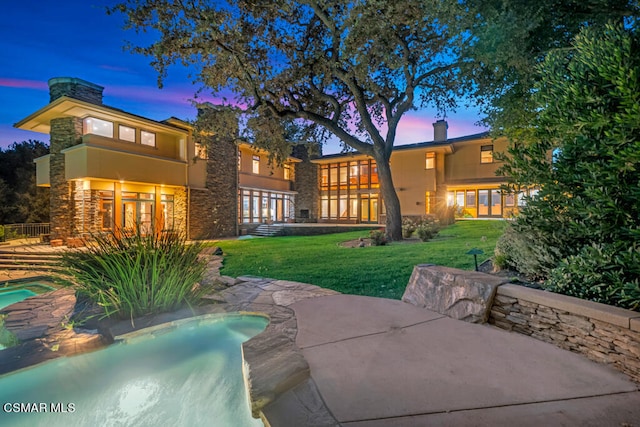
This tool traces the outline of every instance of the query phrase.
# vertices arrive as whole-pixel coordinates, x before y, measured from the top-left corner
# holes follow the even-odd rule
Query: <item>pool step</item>
[[[24,270],[47,271],[55,271],[63,269],[60,264],[61,257],[61,253],[42,252],[0,251],[0,270]]]

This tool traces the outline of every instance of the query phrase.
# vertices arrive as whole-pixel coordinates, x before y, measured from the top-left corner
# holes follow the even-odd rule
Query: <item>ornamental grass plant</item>
[[[139,226],[132,232],[113,233],[93,235],[93,243],[84,251],[67,252],[63,255],[62,262],[67,269],[73,283],[78,287],[79,291],[104,310],[105,317],[131,318],[168,311],[197,304],[204,290],[198,284],[205,270],[205,263],[197,257],[203,247],[199,244],[187,244],[185,236],[179,233],[163,233],[159,235],[143,234]]]

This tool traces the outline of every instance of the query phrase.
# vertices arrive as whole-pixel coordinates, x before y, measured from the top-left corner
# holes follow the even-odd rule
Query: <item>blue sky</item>
[[[139,41],[134,32],[122,30],[124,20],[121,15],[107,15],[104,9],[118,1],[100,0],[79,0],[63,1],[41,0],[20,0],[4,3],[0,22],[0,147],[5,148],[12,143],[32,139],[49,142],[47,135],[15,129],[12,125],[46,105],[49,100],[47,82],[51,77],[77,77],[104,86],[104,104],[156,120],[163,120],[172,116],[184,119],[192,119],[196,113],[190,102],[197,89],[188,78],[186,70],[176,66],[171,69],[162,89],[157,89],[157,74],[149,64],[149,58],[124,51],[123,46],[127,40]],[[435,111],[422,110],[409,113],[401,121],[395,145],[427,141],[433,138],[433,123],[436,119]],[[448,113],[449,137],[457,137],[480,132],[485,129],[474,125],[480,117],[477,111],[460,108],[457,113]],[[325,154],[340,152],[338,144],[329,144],[324,149]]]

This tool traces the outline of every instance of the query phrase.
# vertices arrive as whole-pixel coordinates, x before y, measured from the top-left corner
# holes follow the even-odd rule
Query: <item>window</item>
[[[516,203],[516,194],[512,193],[508,193],[504,194],[504,205],[507,207],[514,207]]]
[[[120,124],[118,129],[119,131],[118,138],[121,140],[129,142],[134,142],[135,144],[136,138],[136,130],[133,128],[127,126],[121,125]]]
[[[456,199],[455,203],[457,207],[463,208],[464,207],[465,199],[465,192],[463,191],[456,191]]]
[[[486,146],[481,146],[481,160],[480,158],[481,163],[493,163],[493,145],[484,145]]]
[[[113,127],[113,123],[108,121],[99,119],[92,117],[86,117],[83,122],[83,134],[92,134],[106,137],[113,138],[114,133]]]
[[[475,190],[467,190],[466,193],[466,206],[469,207],[475,207],[476,205],[476,194]]]
[[[453,191],[449,191],[448,193],[447,191],[447,206],[450,207],[454,206],[455,200],[455,194]]]
[[[174,195],[161,194],[162,219],[161,223],[163,226],[163,230],[173,230],[174,226]]]
[[[435,153],[433,152],[427,152],[426,154],[426,158],[425,169],[434,169],[435,167]]]
[[[99,205],[99,209],[100,225],[102,230],[108,230],[113,228],[113,210],[114,206],[113,195],[113,191],[99,191],[98,193],[100,202]]]
[[[196,141],[195,146],[195,157],[199,159],[207,159],[207,149],[205,144],[197,143]]]
[[[253,156],[252,161],[252,172],[255,174],[259,174],[260,172],[260,157],[258,156]]]
[[[156,146],[156,137],[155,133],[145,131],[141,131],[141,144],[154,147]]]
[[[285,164],[284,167],[284,179],[287,180],[291,180],[292,176],[291,169],[291,165],[289,164]]]
[[[321,185],[323,189],[328,189],[329,181],[329,172],[328,167],[327,165],[323,165],[321,171]]]

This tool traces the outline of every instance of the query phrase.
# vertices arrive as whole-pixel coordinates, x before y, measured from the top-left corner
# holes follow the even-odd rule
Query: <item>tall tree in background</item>
[[[549,52],[563,52],[569,55],[572,41],[582,28],[602,28],[609,22],[632,24],[640,15],[640,7],[637,0],[545,0],[541,1],[519,0],[466,0],[465,4],[470,14],[476,18],[470,22],[470,31],[474,36],[474,42],[469,44],[463,54],[473,59],[472,66],[467,72],[472,75],[477,84],[475,88],[475,99],[483,105],[486,114],[485,123],[498,135],[506,130],[517,133],[520,127],[526,127],[533,117],[530,113],[534,104],[532,100],[533,88],[541,76],[537,67],[545,59]]]
[[[34,159],[49,153],[49,147],[40,141],[29,140],[18,143],[14,143],[5,150],[0,149],[0,224],[45,222],[49,221],[49,193],[47,188],[37,188],[36,183]]]
[[[461,89],[457,71],[460,64],[459,47],[465,44],[466,32],[458,31],[459,3],[436,0],[373,1],[289,0],[260,1],[152,0],[130,0],[117,5],[111,12],[123,12],[127,18],[127,27],[142,31],[152,30],[159,38],[150,46],[132,48],[136,52],[151,56],[161,82],[171,64],[179,63],[195,70],[194,79],[217,95],[228,89],[235,95],[235,103],[253,115],[247,123],[256,143],[284,157],[290,150],[283,137],[283,121],[293,121],[315,139],[321,141],[334,134],[345,146],[376,159],[386,215],[387,235],[394,240],[402,240],[400,204],[393,184],[389,161],[394,146],[397,128],[402,116],[411,109],[428,106],[444,110],[453,107]]]

